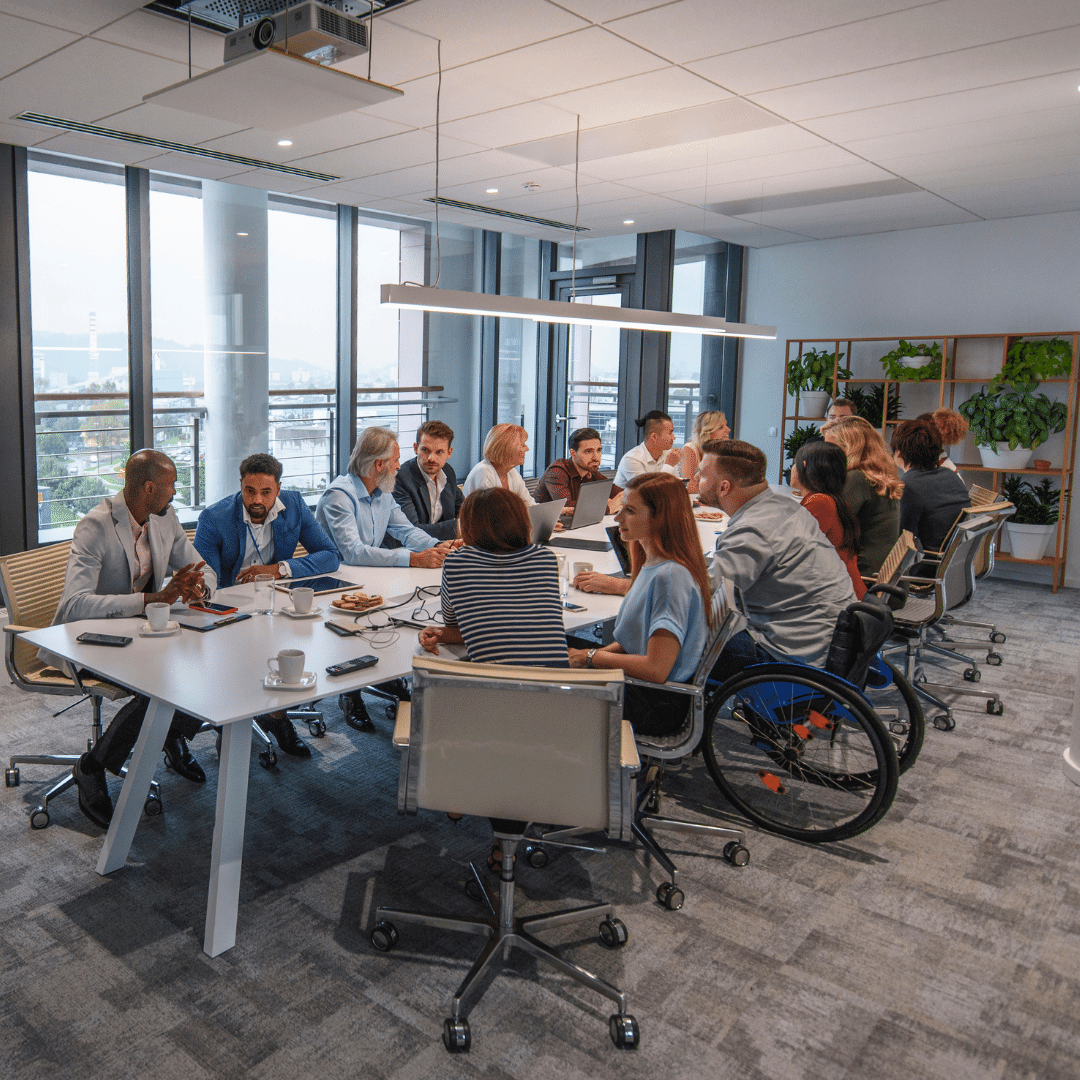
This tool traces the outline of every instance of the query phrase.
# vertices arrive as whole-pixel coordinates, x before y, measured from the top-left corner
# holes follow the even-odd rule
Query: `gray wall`
[[[770,427],[779,430],[785,339],[799,337],[1067,331],[1080,327],[1080,211],[809,242],[749,251],[746,322],[778,326],[776,342],[745,341],[742,364],[738,411],[740,436],[766,451],[771,478],[782,453],[779,435],[769,436]],[[1080,588],[1080,512],[1073,508],[1066,584]],[[1008,572],[1049,581],[1047,570],[1010,566]],[[966,447],[968,461],[976,456]]]

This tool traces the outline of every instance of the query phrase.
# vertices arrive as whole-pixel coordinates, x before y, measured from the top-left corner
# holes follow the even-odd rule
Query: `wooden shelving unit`
[[[1005,472],[972,462],[955,462],[962,473],[990,474],[990,483],[979,482],[1000,492],[1006,475],[1017,474],[1032,478],[1056,477],[1059,487],[1059,517],[1053,554],[1038,560],[1023,560],[999,552],[996,558],[1002,561],[1049,567],[1053,592],[1063,585],[1067,558],[1070,505],[1068,493],[1072,486],[1076,454],[1078,387],[1080,372],[1080,331],[999,334],[901,335],[909,343],[936,342],[942,346],[943,362],[939,379],[916,381],[896,381],[885,377],[856,377],[846,380],[836,378],[840,358],[856,373],[870,366],[878,368],[877,358],[894,348],[901,337],[868,337],[787,339],[785,354],[785,375],[788,361],[803,354],[808,347],[829,348],[835,354],[832,397],[842,396],[846,385],[884,385],[883,408],[879,429],[888,444],[891,427],[924,411],[942,407],[955,408],[970,395],[962,391],[966,386],[975,391],[1004,366],[1010,346],[1018,339],[1060,337],[1070,340],[1072,348],[1072,368],[1070,376],[1043,380],[1035,393],[1056,385],[1067,389],[1067,419],[1062,442],[1053,454],[1061,460],[1045,471],[1029,468]],[[791,411],[784,381],[782,406],[781,447],[788,434],[802,423],[823,423],[821,419],[800,415],[800,395],[796,393]],[[905,390],[922,387],[922,404],[897,420],[887,420],[889,396],[898,386],[902,404]],[[783,452],[778,472],[781,483],[787,462]],[[1046,458],[1048,442],[1034,452]],[[985,370],[977,373],[979,359]]]

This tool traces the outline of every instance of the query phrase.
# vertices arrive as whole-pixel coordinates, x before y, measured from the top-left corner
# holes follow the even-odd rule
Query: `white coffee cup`
[[[164,631],[167,627],[169,621],[170,605],[163,602],[154,602],[145,605],[144,612],[151,630],[157,632]]]
[[[271,672],[278,675],[283,683],[294,684],[300,682],[304,672],[305,654],[302,650],[292,649],[282,649],[276,656],[267,660],[267,665]]]
[[[573,578],[576,578],[579,574],[593,571],[593,564],[589,562],[575,562],[573,565]]]
[[[305,614],[309,613],[312,607],[314,596],[314,589],[306,587],[295,587],[290,592],[294,612],[298,614]]]

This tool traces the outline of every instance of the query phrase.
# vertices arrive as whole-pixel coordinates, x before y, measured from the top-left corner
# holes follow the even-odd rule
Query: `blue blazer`
[[[282,490],[279,497],[285,508],[272,522],[273,548],[271,563],[288,562],[293,578],[333,573],[340,564],[338,553],[330,538],[318,523],[299,492]],[[196,549],[217,574],[219,589],[233,585],[249,538],[245,526],[242,497],[239,492],[204,509],[199,517],[194,543]],[[307,549],[309,555],[299,558],[291,558],[298,541]]]
[[[442,513],[440,520],[434,524],[429,524],[431,511],[430,496],[425,477],[415,457],[403,464],[398,471],[393,494],[405,515],[413,525],[439,540],[453,540],[457,534],[457,519],[464,496],[458,487],[455,473],[448,463],[443,466],[446,484],[440,498]],[[384,542],[383,547],[397,546],[397,542],[388,536],[392,543]]]

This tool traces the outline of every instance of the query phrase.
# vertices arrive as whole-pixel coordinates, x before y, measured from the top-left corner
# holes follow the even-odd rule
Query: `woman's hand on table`
[[[613,595],[624,595],[628,592],[630,584],[629,579],[615,577],[593,571],[585,571],[577,574],[573,581],[574,588],[587,593],[597,593]]]
[[[589,650],[570,648],[568,649],[569,659],[569,666],[572,668],[585,668],[587,665],[587,657]]]
[[[442,639],[442,631],[437,628],[429,627],[420,631],[418,636],[419,642],[423,649],[437,656],[439,655],[439,651],[438,646]]]

